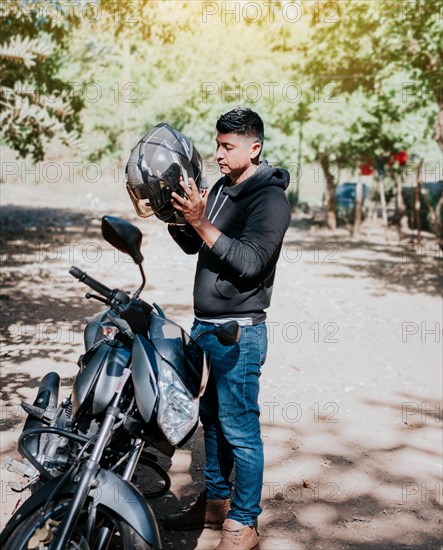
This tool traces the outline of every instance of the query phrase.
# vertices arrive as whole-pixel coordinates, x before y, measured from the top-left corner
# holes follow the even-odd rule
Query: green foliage
[[[362,91],[372,98],[377,98],[377,103],[372,111],[376,118],[386,120],[380,127],[389,146],[398,139],[393,134],[400,130],[402,116],[410,112],[425,112],[427,122],[432,115],[435,122],[434,137],[443,150],[442,130],[437,117],[442,117],[443,101],[443,35],[441,23],[443,5],[441,1],[435,2],[420,0],[409,2],[370,0],[352,1],[346,0],[339,3],[340,11],[335,21],[329,25],[322,25],[313,20],[313,31],[302,49],[309,50],[309,58],[305,68],[306,74],[314,75],[322,86],[332,81],[338,84],[341,92],[353,93]],[[419,134],[417,138],[422,139],[424,134]],[[396,87],[391,86],[396,80]],[[428,125],[429,132],[433,125]]]
[[[255,23],[240,16],[222,16],[222,3],[214,4],[217,14],[204,19],[201,2],[179,0],[81,3],[76,9],[63,9],[67,2],[28,2],[25,10],[20,0],[13,0],[1,15],[7,27],[0,40],[0,61],[2,68],[1,114],[4,137],[20,153],[42,158],[47,140],[56,135],[66,139],[67,132],[81,131],[86,154],[94,161],[104,157],[125,160],[124,140],[134,144],[149,127],[164,120],[188,134],[205,157],[213,157],[215,122],[220,115],[236,105],[246,105],[258,111],[265,121],[266,133],[264,156],[274,164],[311,162],[326,154],[339,167],[354,167],[356,161],[387,151],[412,148],[426,156],[433,123],[440,109],[437,104],[441,53],[440,30],[430,10],[421,12],[424,2],[418,0],[401,15],[398,2],[377,0],[302,3],[306,13],[294,24],[281,16],[286,2],[274,2],[274,20],[265,17]],[[59,6],[44,10],[45,17],[38,17],[29,6]],[[268,3],[258,2],[265,14]],[[241,6],[242,2],[233,2],[226,7]],[[336,14],[331,12],[331,6],[339,8]]]
[[[71,60],[64,70],[65,77],[76,84],[85,101],[83,141],[88,158],[95,161],[108,157],[125,161],[123,148],[124,136],[129,133],[132,147],[148,128],[164,119],[181,130],[186,121],[187,97],[179,87],[184,72],[190,73],[193,67],[184,56],[177,57],[178,43],[186,37],[188,41],[194,30],[194,21],[199,20],[196,2],[158,2],[144,1],[125,3],[102,1],[100,5],[100,17],[83,18],[71,41]]]
[[[293,210],[297,207],[299,203],[298,196],[296,192],[292,190],[289,190],[287,193],[287,197],[292,210]]]
[[[47,142],[56,135],[66,144],[75,143],[81,126],[79,114],[84,102],[74,93],[70,84],[59,78],[62,54],[69,34],[78,22],[78,18],[66,11],[63,3],[46,1],[32,2],[22,2],[18,0],[11,0],[3,4],[0,14],[2,29],[0,40],[0,64],[1,76],[0,99],[0,121],[2,138],[23,157],[30,155],[34,161],[43,159]]]

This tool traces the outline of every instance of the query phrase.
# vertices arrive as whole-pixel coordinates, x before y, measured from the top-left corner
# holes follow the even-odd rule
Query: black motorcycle
[[[9,460],[9,468],[29,478],[27,485],[22,488],[31,487],[32,494],[10,519],[0,536],[0,543],[3,549],[48,549],[52,550],[121,548],[129,550],[162,547],[156,519],[145,497],[131,482],[138,463],[154,469],[164,481],[163,488],[147,496],[159,497],[170,489],[169,475],[158,464],[156,455],[145,450],[145,445],[153,447],[169,457],[191,437],[198,424],[199,398],[204,391],[209,372],[209,360],[199,346],[180,326],[166,318],[158,306],[149,304],[138,298],[146,282],[142,265],[141,242],[142,236],[138,228],[119,218],[105,216],[102,220],[102,234],[109,243],[119,250],[130,255],[141,271],[143,285],[132,295],[120,289],[111,290],[76,267],[70,269],[70,274],[92,289],[97,294],[87,293],[85,297],[103,302],[108,307],[90,321],[84,330],[85,352],[78,361],[79,369],[70,396],[57,405],[60,381],[58,374],[53,372],[44,377],[33,405],[21,404],[28,415],[17,445],[25,462]],[[238,343],[240,331],[237,322],[228,322],[211,331],[224,346]]]

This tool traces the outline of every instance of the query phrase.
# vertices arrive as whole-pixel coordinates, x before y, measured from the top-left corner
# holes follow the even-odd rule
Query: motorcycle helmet
[[[175,223],[184,224],[185,221],[181,213],[174,209],[170,201],[172,191],[184,197],[184,192],[179,183],[180,175],[187,184],[189,176],[194,179],[197,187],[200,192],[202,180],[202,158],[188,137],[172,128],[167,123],[160,123],[144,135],[132,151],[126,167],[127,190],[139,217],[148,217],[154,214],[158,218],[166,223]]]

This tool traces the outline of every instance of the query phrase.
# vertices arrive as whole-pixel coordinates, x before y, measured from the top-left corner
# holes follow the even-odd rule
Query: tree
[[[1,134],[4,140],[23,157],[30,155],[34,161],[43,160],[45,152],[45,143],[56,135],[60,136],[64,143],[69,143],[76,139],[81,129],[79,114],[84,102],[74,91],[70,83],[60,78],[59,72],[70,32],[78,23],[78,17],[70,10],[66,10],[66,3],[55,1],[23,2],[19,0],[10,0],[3,3],[0,15],[2,26],[2,34],[0,40],[0,64],[1,76],[0,99],[0,112]]]
[[[364,1],[358,2],[316,2],[311,18],[312,30],[304,44],[298,49],[306,54],[306,60],[301,69],[305,79],[312,81],[312,89],[322,92],[323,98],[316,98],[310,112],[310,120],[305,129],[314,157],[318,159],[324,172],[327,185],[327,226],[334,230],[336,224],[334,206],[335,179],[330,165],[353,168],[365,157],[372,158],[384,152],[394,152],[422,141],[430,131],[434,120],[434,135],[441,146],[436,130],[441,112],[441,50],[439,38],[441,32],[437,16],[425,8],[425,2],[414,2],[414,6],[422,11],[420,17],[409,8],[402,13],[401,9],[407,2]],[[409,128],[415,113],[420,115],[426,123]],[[358,232],[360,215],[357,210],[355,232]],[[300,65],[294,64],[294,72],[300,72]],[[423,87],[429,93],[417,93]],[[336,102],[336,106],[319,104]]]
[[[134,145],[149,126],[157,123],[163,112],[169,113],[175,103],[184,102],[186,95],[175,84],[182,74],[181,65],[185,65],[188,72],[192,70],[189,60],[177,55],[176,43],[185,35],[191,45],[195,32],[195,26],[199,19],[199,3],[180,0],[162,2],[147,0],[137,0],[125,3],[108,0],[103,0],[97,5],[96,12],[89,17],[83,17],[71,40],[72,60],[65,69],[66,76],[76,83],[86,97],[85,111],[83,115],[84,125],[84,144],[89,159],[97,161],[108,155],[126,162],[130,147]],[[92,97],[88,102],[89,90]]]
[[[283,161],[293,155],[294,143],[289,147],[284,135],[272,122],[279,105],[283,102],[282,89],[287,79],[281,57],[294,58],[291,48],[295,40],[286,28],[287,51],[272,49],[272,36],[264,18],[256,25],[244,19],[214,17],[204,20],[201,3],[180,1],[155,2],[145,1],[117,3],[112,0],[101,0],[94,13],[82,18],[79,25],[72,34],[70,42],[71,61],[63,67],[63,78],[76,84],[86,101],[82,119],[84,127],[83,141],[90,160],[97,161],[106,156],[126,160],[123,143],[135,143],[149,127],[163,120],[192,137],[205,157],[213,154],[214,123],[220,114],[237,105],[248,105],[261,113],[266,122],[266,156],[273,161]],[[278,82],[276,90],[266,84],[270,82]],[[101,96],[94,101],[94,88]],[[280,17],[279,25],[286,22]]]
[[[320,2],[320,10],[326,11],[328,5],[334,4],[337,9],[336,17],[325,24],[325,20],[314,16],[312,20],[313,28],[309,41],[301,48],[310,55],[306,67],[308,74],[315,76],[317,82],[324,84],[333,81],[339,84],[341,90],[350,92],[362,87],[369,93],[377,94],[380,86],[386,78],[401,73],[406,77],[400,84],[401,102],[412,110],[432,104],[436,108],[433,128],[434,138],[443,151],[443,33],[441,23],[443,15],[443,4],[441,0],[433,2],[425,0],[402,1],[398,0],[346,0],[340,3]]]
[[[107,87],[117,84],[110,97],[131,96],[131,76],[128,60],[141,49],[145,52],[149,44],[173,42],[189,21],[181,17],[189,2],[153,2],[149,0],[137,0],[133,2],[116,2],[112,0],[68,2],[61,0],[5,0],[1,8],[2,33],[0,44],[1,87],[0,92],[0,118],[3,140],[23,157],[30,155],[34,161],[43,160],[49,140],[57,136],[66,145],[81,145],[80,139],[84,126],[80,113],[88,102],[95,104],[85,92],[89,85],[96,85],[99,94],[103,93],[99,82],[100,72],[111,78]],[[104,114],[104,120],[98,117],[96,128],[105,138],[95,153],[97,159],[103,152],[114,151],[120,147],[120,135],[128,149],[130,104],[124,100],[122,121],[115,118],[115,102],[111,100],[94,110]],[[127,52],[116,65],[115,59],[121,51]],[[86,117],[86,124],[90,129],[91,121]]]
[[[328,96],[319,100],[314,96],[309,111],[309,119],[305,125],[304,130],[307,158],[318,161],[323,172],[326,184],[326,226],[333,231],[336,227],[335,189],[338,179],[339,171],[344,168],[350,168],[354,170],[361,159],[367,156],[374,146],[374,141],[369,139],[370,134],[376,140],[377,132],[373,130],[377,123],[377,119],[373,112],[373,98],[369,98],[362,91],[356,91],[351,94],[347,93],[336,96]],[[361,196],[358,190],[357,195]]]

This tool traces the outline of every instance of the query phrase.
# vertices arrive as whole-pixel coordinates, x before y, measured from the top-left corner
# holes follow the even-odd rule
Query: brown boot
[[[166,529],[173,530],[186,530],[201,529],[208,527],[214,530],[221,530],[230,508],[230,503],[229,499],[217,500],[206,500],[202,492],[193,506],[188,510],[184,512],[170,515],[163,519],[163,525]]]
[[[227,518],[223,524],[222,537],[221,541],[215,550],[259,550],[259,538],[254,526],[246,526],[234,520]]]

